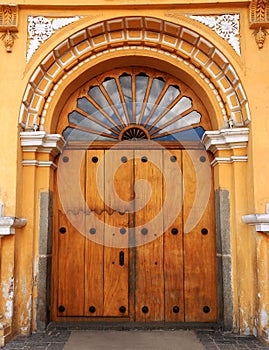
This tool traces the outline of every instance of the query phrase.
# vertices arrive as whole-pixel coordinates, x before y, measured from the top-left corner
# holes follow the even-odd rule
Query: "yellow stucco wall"
[[[53,189],[53,169],[31,166],[22,167],[22,159],[35,159],[42,156],[36,152],[22,154],[19,136],[19,118],[25,89],[43,60],[58,45],[73,34],[92,24],[118,17],[139,16],[149,16],[178,24],[182,24],[206,38],[225,55],[236,72],[247,96],[251,116],[249,140],[247,152],[249,162],[222,164],[216,165],[214,170],[215,188],[228,189],[230,193],[230,219],[233,295],[233,328],[244,334],[252,333],[261,336],[263,329],[269,326],[269,292],[268,267],[269,236],[263,233],[258,233],[242,221],[242,215],[265,212],[265,207],[269,200],[269,187],[268,183],[269,165],[267,158],[269,147],[268,99],[269,87],[269,42],[267,38],[262,49],[258,48],[252,31],[249,27],[249,2],[242,0],[236,3],[222,0],[217,3],[203,0],[186,1],[111,1],[80,1],[79,6],[68,0],[48,1],[18,1],[18,31],[11,54],[6,52],[4,46],[0,41],[0,114],[1,130],[0,145],[2,150],[0,168],[0,198],[5,204],[5,216],[27,217],[28,223],[24,228],[16,230],[16,234],[1,239],[1,304],[0,313],[6,323],[11,324],[13,333],[28,333],[37,327],[36,318],[37,288],[35,279],[38,274],[38,265],[39,195],[40,191]],[[94,73],[104,69],[104,64],[108,59],[116,65],[122,65],[124,54],[115,51],[96,57],[84,66],[77,60],[72,61],[72,67],[77,67],[72,73],[71,68],[61,70],[61,75],[65,78],[53,95],[46,113],[44,128],[47,133],[55,133],[56,115],[61,110],[64,96],[84,82],[89,71]],[[164,71],[169,68],[173,74],[185,71],[184,79],[190,84],[205,98],[205,103],[212,116],[212,125],[215,130],[223,128],[221,109],[206,82],[194,74],[192,68],[172,57],[163,60],[161,54],[151,51],[144,52],[137,48],[135,52],[126,51],[133,63],[142,64],[141,56]],[[27,16],[44,16],[48,18],[83,16],[81,20],[60,29],[37,50],[27,64],[26,57],[29,41],[27,30]],[[204,15],[235,14],[240,13],[240,36],[241,56],[237,55],[231,46],[205,25],[185,18],[184,14]],[[47,95],[39,109],[41,115],[45,106]],[[216,91],[224,98],[224,94],[219,87]],[[45,155],[46,160],[53,160],[53,156]],[[219,151],[218,156],[224,156],[224,151]],[[234,150],[236,155],[240,154],[241,150]],[[191,61],[186,56],[186,62]]]

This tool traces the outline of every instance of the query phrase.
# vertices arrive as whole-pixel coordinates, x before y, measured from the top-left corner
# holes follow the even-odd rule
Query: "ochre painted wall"
[[[39,252],[39,192],[53,189],[53,169],[48,167],[22,166],[22,159],[53,161],[53,155],[39,153],[36,148],[22,154],[19,135],[19,116],[25,90],[33,74],[43,60],[55,47],[72,34],[92,24],[109,18],[133,16],[151,16],[178,24],[185,14],[203,15],[240,14],[240,36],[241,56],[237,55],[230,45],[207,27],[197,22],[188,22],[191,29],[201,33],[226,56],[237,73],[246,94],[252,121],[247,126],[250,130],[247,152],[248,161],[215,165],[214,169],[215,189],[228,189],[230,194],[230,233],[232,270],[233,312],[233,329],[243,334],[254,334],[262,337],[263,330],[269,327],[269,283],[268,270],[269,234],[257,232],[242,221],[242,215],[254,213],[260,214],[265,212],[266,205],[269,201],[269,187],[268,183],[269,167],[267,156],[269,149],[268,97],[269,91],[269,41],[267,37],[262,49],[258,49],[253,32],[249,27],[249,2],[243,0],[235,2],[225,1],[214,2],[198,0],[190,1],[121,1],[80,1],[79,6],[70,1],[18,1],[18,30],[12,52],[6,53],[2,41],[0,49],[0,116],[1,130],[0,145],[2,150],[0,168],[0,198],[5,204],[5,216],[27,217],[28,223],[24,228],[16,230],[16,234],[1,238],[1,270],[0,312],[3,316],[3,322],[12,326],[12,335],[19,333],[28,333],[37,328],[38,266]],[[27,29],[27,16],[43,16],[49,18],[79,16],[85,17],[59,30],[38,49],[27,64],[26,57],[29,41]],[[61,108],[60,99],[65,91],[69,93],[79,85],[79,78],[85,79],[82,66],[78,66],[77,71],[67,76],[65,82],[56,90],[47,114],[48,118],[44,125],[46,133],[55,133],[55,109],[58,113]],[[201,79],[201,89],[207,98],[208,109],[212,114],[212,124],[215,130],[223,127],[220,117],[213,115],[214,111],[220,112],[220,107],[210,99],[210,89]],[[223,158],[226,154],[245,155],[246,150],[219,150],[215,155]],[[171,70],[183,69],[185,63],[174,64],[170,58]],[[186,65],[186,78],[190,84],[191,69]],[[91,68],[93,72],[101,60],[97,56]],[[164,71],[167,67],[163,62],[160,67]],[[122,58],[118,58],[115,64],[119,64]],[[168,11],[176,16],[167,16]],[[156,53],[148,53],[149,58]],[[113,52],[109,57],[113,61]],[[63,68],[62,75],[66,74]]]

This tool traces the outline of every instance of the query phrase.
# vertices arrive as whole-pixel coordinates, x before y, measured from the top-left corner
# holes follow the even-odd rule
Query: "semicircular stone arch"
[[[124,50],[134,50],[136,47],[154,51],[158,51],[162,54],[178,58],[191,68],[194,74],[198,75],[208,84],[212,86],[212,90],[222,110],[223,126],[229,126],[228,121],[237,126],[246,126],[250,119],[250,114],[246,95],[238,75],[229,60],[209,40],[187,27],[157,18],[137,16],[133,17],[114,18],[93,24],[71,35],[54,48],[37,67],[28,82],[23,99],[20,112],[20,124],[23,130],[44,130],[46,112],[52,99],[53,92],[63,80],[63,76],[71,74],[77,66],[88,60],[108,52]]]

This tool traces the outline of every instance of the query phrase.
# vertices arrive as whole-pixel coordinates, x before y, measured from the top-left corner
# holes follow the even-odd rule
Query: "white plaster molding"
[[[238,55],[241,55],[240,46],[239,36],[240,22],[240,14],[225,14],[223,15],[202,16],[198,15],[185,15],[190,18],[195,20],[207,26],[218,34],[222,38],[228,42],[231,45]]]
[[[23,152],[34,152],[49,153],[55,156],[63,151],[62,150],[65,144],[65,141],[62,135],[58,134],[48,134],[44,131],[29,131],[31,132],[25,131],[27,132],[21,132],[20,135]],[[26,162],[25,160],[22,162]]]
[[[206,150],[210,150],[213,154],[217,151],[224,150],[228,150],[242,148],[247,148],[248,142],[249,128],[230,128],[228,129],[222,129],[214,131],[206,131],[203,136],[202,141],[205,146]]]
[[[240,162],[247,162],[248,158],[247,156],[232,156],[230,157],[215,157],[211,164],[213,167],[217,165],[217,164],[224,163],[231,164],[229,163]]]
[[[32,40],[30,40],[26,58],[27,63],[42,43],[43,43],[48,39],[58,30],[82,18],[81,16],[69,17],[51,18],[47,18],[43,16],[39,16],[35,17],[29,16],[28,19],[28,37]]]
[[[52,161],[46,161],[30,160],[23,160],[22,163],[23,166],[28,166],[45,167],[50,167],[54,169],[57,169],[57,165]]]
[[[203,136],[202,141],[206,149],[214,154],[218,151],[227,150],[242,149],[247,148],[248,142],[249,128],[229,128],[227,129],[222,129],[214,131],[206,131]],[[224,157],[215,157],[211,163],[213,167],[221,163],[248,162],[248,155],[234,155]]]
[[[2,201],[0,201],[0,238],[8,235],[15,234],[15,229],[17,228],[21,228],[26,225],[27,221],[27,219],[8,216],[4,216],[4,205]]]
[[[25,226],[27,222],[27,219],[23,218],[11,217],[0,217],[0,237],[12,234],[15,234],[15,229],[17,228],[21,228]]]
[[[263,232],[269,235],[269,203],[267,203],[266,206],[266,213],[262,214],[251,214],[242,216],[243,221],[247,224],[251,226],[255,226],[256,232]]]

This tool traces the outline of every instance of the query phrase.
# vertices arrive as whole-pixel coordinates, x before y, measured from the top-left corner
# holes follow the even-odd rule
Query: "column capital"
[[[53,162],[53,158],[57,155],[62,152],[63,148],[65,145],[65,141],[62,135],[58,134],[48,134],[44,131],[25,131],[20,133],[21,144],[24,156],[22,162],[24,166],[47,166],[55,168],[56,166]],[[38,159],[37,154],[48,154],[48,160]]]
[[[223,129],[211,131],[206,131],[203,136],[202,141],[205,146],[206,150],[210,151],[214,155],[214,159],[212,162],[213,167],[214,165],[221,163],[246,162],[248,160],[247,151],[249,131],[249,128],[230,128],[226,129]]]

